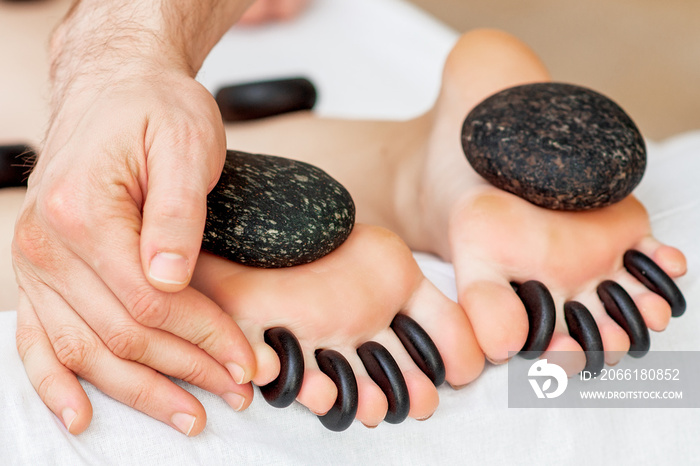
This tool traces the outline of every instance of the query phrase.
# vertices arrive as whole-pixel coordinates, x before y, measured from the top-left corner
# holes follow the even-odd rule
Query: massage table
[[[102,394],[91,384],[81,381],[95,409],[90,427],[78,436],[69,435],[59,420],[45,407],[28,380],[15,347],[16,312],[8,310],[0,314],[0,464],[80,465],[85,464],[283,464],[550,464],[556,461],[568,464],[624,463],[629,464],[687,464],[699,462],[700,412],[694,409],[585,409],[508,408],[508,367],[488,364],[480,378],[459,391],[445,384],[439,388],[440,406],[429,420],[421,422],[410,419],[396,426],[384,423],[371,430],[356,422],[342,434],[326,430],[313,414],[297,403],[283,410],[270,407],[258,393],[249,409],[237,414],[220,398],[188,384],[177,381],[201,401],[209,416],[203,433],[191,439],[161,423]],[[306,76],[316,84],[320,96],[315,111],[320,115],[352,118],[407,119],[428,109],[438,93],[442,64],[458,34],[401,0],[318,0],[294,22],[231,30],[209,56],[198,77],[212,92],[224,84],[277,77]],[[688,310],[680,319],[673,319],[665,332],[652,335],[652,351],[700,351],[700,313],[700,241],[696,238],[700,228],[700,131],[682,134],[661,142],[648,142],[649,160],[645,177],[635,192],[650,213],[654,233],[659,239],[686,252],[690,272],[677,282],[687,299]],[[449,297],[456,300],[453,266],[427,254],[414,253],[424,273]],[[7,137],[8,126],[0,129],[0,137]]]

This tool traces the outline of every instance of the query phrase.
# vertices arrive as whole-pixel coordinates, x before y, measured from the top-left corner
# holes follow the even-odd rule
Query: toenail
[[[490,358],[487,356],[485,356],[486,360],[492,364],[495,365],[502,365],[508,362],[508,358],[501,360],[497,360]]]

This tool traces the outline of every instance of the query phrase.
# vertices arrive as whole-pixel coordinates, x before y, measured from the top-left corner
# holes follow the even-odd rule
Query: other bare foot
[[[331,379],[319,369],[315,354],[320,349],[336,350],[346,358],[356,376],[359,394],[357,417],[365,426],[376,426],[386,417],[388,406],[387,397],[369,375],[357,353],[358,347],[369,341],[378,342],[386,348],[396,361],[406,383],[410,399],[410,417],[421,419],[430,417],[439,403],[435,385],[416,365],[390,325],[397,314],[406,314],[422,326],[435,343],[444,361],[446,379],[452,386],[461,386],[474,380],[482,371],[484,360],[465,313],[453,302],[440,293],[422,274],[406,245],[394,234],[383,228],[357,225],[347,241],[332,253],[312,263],[286,269],[258,269],[244,266],[204,253],[200,257],[193,281],[194,286],[209,296],[236,320],[253,346],[258,360],[258,373],[253,382],[262,387],[274,380],[280,371],[280,362],[276,353],[263,340],[264,331],[273,327],[285,327],[297,337],[301,345],[305,366],[303,384],[297,399],[315,413],[321,415],[329,411],[336,400],[337,390]]]

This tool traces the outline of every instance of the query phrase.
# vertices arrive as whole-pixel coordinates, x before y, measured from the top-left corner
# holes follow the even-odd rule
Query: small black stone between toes
[[[598,285],[597,292],[607,312],[613,319],[628,335],[630,339],[630,347],[629,354],[634,357],[642,357],[647,353],[650,347],[650,338],[649,331],[639,310],[630,296],[617,282],[607,280]]]
[[[287,329],[280,327],[275,327],[265,331],[264,340],[278,355],[280,362],[280,372],[277,378],[268,384],[260,387],[261,392],[266,401],[271,405],[278,408],[283,408],[292,404],[301,390],[304,371],[304,361],[300,345],[296,337]]]
[[[445,366],[442,358],[434,342],[423,328],[414,320],[410,317],[404,314],[397,314],[391,323],[391,327],[415,363],[432,382],[436,387],[442,384],[445,379]]]
[[[527,339],[520,353],[521,356],[527,359],[535,359],[541,356],[549,345],[553,336],[554,332],[556,317],[554,301],[551,294],[545,285],[533,279],[522,284],[513,284],[513,287],[521,300],[527,312],[528,317],[529,329]]]
[[[682,293],[674,282],[654,261],[644,254],[636,250],[629,250],[624,254],[623,263],[628,272],[643,284],[650,290],[664,298],[669,304],[671,308],[673,317],[679,317],[686,311],[686,302]]]
[[[587,308],[582,304],[576,301],[570,301],[565,303],[564,310],[565,320],[569,330],[569,334],[580,344],[585,353],[587,361],[584,370],[596,376],[600,373],[604,366],[604,356],[602,339],[597,324]]]
[[[408,390],[405,380],[396,362],[387,349],[377,342],[370,341],[363,344],[356,350],[371,379],[380,387],[388,400],[388,411],[384,420],[389,423],[396,424],[403,422],[408,415],[410,408],[410,402]]]
[[[320,370],[332,380],[337,389],[337,398],[332,408],[324,415],[318,417],[322,424],[330,430],[338,432],[344,431],[351,425],[355,418],[358,407],[358,388],[356,379],[353,371],[350,365],[343,355],[336,351],[328,349],[317,351],[316,358]]]

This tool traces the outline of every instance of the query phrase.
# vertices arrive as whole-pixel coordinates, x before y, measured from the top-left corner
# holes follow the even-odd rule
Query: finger
[[[88,426],[92,417],[92,406],[86,394],[75,375],[58,361],[46,333],[38,319],[32,306],[23,289],[20,288],[17,315],[17,321],[16,342],[19,355],[23,362],[28,377],[32,385],[46,406],[62,421],[68,432],[75,435],[84,431]]]
[[[83,320],[93,329],[111,352],[119,358],[135,361],[152,368],[164,374],[181,379],[215,394],[224,396],[227,401],[233,402],[232,407],[238,411],[248,404],[253,395],[251,385],[237,385],[226,369],[200,348],[166,331],[145,327],[136,322],[127,312],[118,300],[88,266],[79,260],[71,261],[70,272],[56,279],[61,283],[62,297],[74,309],[80,309]]]
[[[578,342],[585,352],[587,362],[584,370],[595,375],[599,374],[604,366],[604,356],[603,345],[600,333],[593,317],[586,307],[576,301],[568,301],[564,305],[565,320],[572,338]]]
[[[153,370],[135,362],[123,360],[113,355],[104,345],[97,336],[61,298],[58,294],[44,285],[39,285],[31,292],[32,304],[35,308],[49,309],[53,312],[44,313],[39,317],[41,324],[46,331],[57,359],[61,365],[94,385],[105,394],[175,428],[186,435],[195,435],[202,431],[206,423],[206,415],[202,406],[197,399],[162,375]]]
[[[147,151],[148,186],[143,211],[140,248],[144,271],[150,282],[157,289],[169,292],[182,290],[190,281],[201,245],[206,216],[206,197],[221,173],[225,156],[225,144],[217,144],[216,138],[197,139],[197,135],[181,129],[186,134],[177,134],[174,129],[154,128],[162,132]]]
[[[288,330],[281,327],[275,327],[265,331],[264,336],[266,343],[276,351],[280,361],[280,369],[279,376],[272,382],[260,388],[262,395],[269,404],[278,408],[288,407],[297,397],[302,386],[304,371],[304,362],[302,350],[296,337]]]
[[[73,187],[69,185],[60,187],[50,200],[39,206],[39,215],[62,234],[62,244],[44,235],[33,234],[41,229],[41,225],[33,225],[31,219],[25,219],[25,227],[14,237],[21,251],[31,263],[38,264],[36,272],[43,281],[64,294],[70,289],[59,281],[70,275],[65,273],[72,265],[76,255],[89,266],[118,299],[127,311],[137,322],[148,327],[161,329],[198,346],[227,368],[235,382],[241,384],[249,382],[254,375],[256,368],[254,354],[247,340],[234,321],[210,300],[189,287],[177,294],[162,292],[154,288],[145,278],[139,257],[139,213],[130,194],[122,190],[99,190],[106,198],[90,199],[84,186]],[[88,293],[83,286],[72,284],[77,293]],[[89,295],[97,303],[101,296]]]

